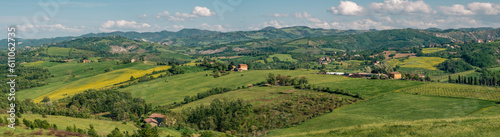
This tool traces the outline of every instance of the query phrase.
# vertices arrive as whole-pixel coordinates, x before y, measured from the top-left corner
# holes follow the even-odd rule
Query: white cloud
[[[372,29],[384,30],[389,29],[394,29],[394,27],[390,26],[386,26],[381,23],[382,22],[378,22],[368,19],[362,19],[364,20],[359,20],[346,24],[346,25],[350,26],[350,29],[359,29],[363,30]],[[348,25],[349,24],[351,25]]]
[[[456,4],[450,7],[443,6],[439,7],[442,13],[448,15],[470,15],[475,14],[470,10],[465,8],[465,6],[458,4]]]
[[[185,28],[183,25],[173,25],[172,27],[177,30],[179,30]]]
[[[312,15],[306,12],[302,13],[299,13],[297,12],[293,15],[297,18],[303,18],[311,22],[316,23],[321,23],[322,21],[320,19],[312,17]]]
[[[39,30],[55,32],[54,31],[59,31],[74,32],[78,32],[83,30],[84,26],[78,27],[68,27],[60,24],[48,25],[39,25],[25,24],[23,25],[19,25],[15,26],[20,30],[23,31],[27,31],[35,29],[35,28]]]
[[[175,15],[177,17],[190,18],[195,17],[199,17],[197,15],[193,14],[186,13],[182,13],[176,12]]]
[[[283,22],[282,21],[272,20],[268,22],[264,22],[263,25],[263,27],[267,27],[269,26],[273,27],[278,28],[288,27],[288,25],[282,25]],[[281,21],[281,25],[280,23]]]
[[[219,24],[217,25],[211,25],[206,23],[202,23],[200,27],[203,29],[214,31],[220,31],[225,32],[226,30],[223,26]]]
[[[467,6],[469,9],[477,14],[494,15],[498,15],[500,12],[500,4],[488,3],[475,2],[468,4],[468,6]]]
[[[372,19],[361,19],[363,20],[358,20],[350,22],[334,22],[330,23],[330,25],[332,28],[339,29],[349,29],[362,30],[375,29],[380,30],[393,29],[395,28],[391,26],[387,26],[383,25],[383,23],[371,20]]]
[[[160,13],[156,16],[156,18],[160,18],[165,17],[170,21],[184,21],[189,18],[206,17],[216,15],[216,13],[205,7],[196,6],[191,13],[185,13],[175,12],[172,16],[168,11],[164,11]]]
[[[160,13],[158,13],[158,16],[157,14],[156,18],[160,18],[166,16],[170,16],[170,13],[168,11],[164,11]]]
[[[384,21],[391,22],[392,24],[393,20],[388,16],[383,16],[379,18]]]
[[[145,14],[141,15],[140,15],[137,17],[143,19],[148,17],[147,16],[146,14]]]
[[[374,11],[375,12],[381,13],[400,14],[425,13],[429,14],[434,12],[430,5],[426,4],[424,1],[420,0],[416,1],[400,0],[387,0],[383,2],[385,3],[378,3],[374,2],[370,4],[370,9]]]
[[[216,14],[214,12],[210,12],[212,11],[206,7],[204,7],[196,6],[192,12],[192,14],[199,16],[212,16]]]
[[[408,27],[412,28],[423,29],[434,27],[438,27],[438,24],[434,22],[439,22],[436,20],[428,20],[424,22],[425,21],[410,19],[403,19],[401,20],[397,20],[396,23],[400,24],[404,27]]]
[[[179,17],[173,16],[169,16],[169,19],[167,20],[172,21],[183,21],[186,19]]]
[[[104,22],[99,29],[99,30],[107,32],[112,31],[116,31],[116,29],[133,30],[140,30],[151,27],[152,26],[146,23],[138,23],[135,21],[117,20],[115,21],[109,20],[105,22]]]
[[[340,1],[340,5],[339,3],[338,7],[331,7],[330,10],[333,14],[350,15],[359,15],[363,13],[364,9],[362,6],[358,6],[355,2],[349,1]]]
[[[290,15],[286,13],[275,13],[273,14],[267,15],[270,17],[278,17],[276,18],[283,17],[287,17]]]

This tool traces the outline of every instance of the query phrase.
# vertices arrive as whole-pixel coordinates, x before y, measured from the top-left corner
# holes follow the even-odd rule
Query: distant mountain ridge
[[[391,31],[389,30],[341,30],[331,29],[311,28],[304,26],[296,26],[281,28],[267,27],[259,30],[251,31],[218,32],[214,31],[195,29],[183,29],[176,32],[167,31],[151,32],[122,32],[120,31],[104,33],[90,33],[75,37],[74,36],[50,38],[38,39],[20,39],[17,41],[24,42],[17,47],[37,46],[71,40],[78,38],[87,37],[121,36],[129,39],[145,41],[176,46],[188,46],[192,47],[225,44],[233,42],[245,41],[257,39],[295,39],[309,37],[313,38],[322,37],[348,35],[363,34],[369,32]],[[495,29],[486,27],[482,28],[468,28],[450,29],[442,30],[437,28],[421,29],[413,29],[432,36],[449,39],[454,42],[462,41],[472,41],[477,39],[490,40],[494,40],[500,38],[500,28]],[[0,40],[0,41],[1,42],[6,43],[6,39]]]

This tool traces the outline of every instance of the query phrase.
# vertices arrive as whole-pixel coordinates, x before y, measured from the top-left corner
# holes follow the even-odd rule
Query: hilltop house
[[[401,73],[397,72],[390,72],[389,74],[389,78],[390,77],[394,79],[401,79]]]
[[[164,121],[165,117],[165,115],[157,113],[154,113],[152,114],[147,118],[143,120],[145,121],[143,122],[151,124],[153,127],[157,126],[161,126],[163,121]]]
[[[241,71],[248,70],[248,65],[246,64],[240,64],[239,63],[238,68],[234,69],[234,71],[243,72]]]

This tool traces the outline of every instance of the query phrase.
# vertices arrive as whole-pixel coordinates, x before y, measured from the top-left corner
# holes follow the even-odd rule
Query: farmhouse
[[[239,63],[238,68],[234,69],[234,71],[243,72],[241,71],[248,70],[248,65],[246,64],[240,64]]]
[[[144,119],[144,122],[147,123],[151,124],[153,127],[156,126],[161,126],[163,121],[164,121],[165,117],[165,115],[157,113],[155,113],[151,114],[147,119]]]
[[[134,63],[136,60],[135,59],[131,59],[131,63]]]
[[[82,63],[90,63],[90,60],[85,60],[87,59],[83,60],[82,59]]]
[[[397,72],[390,72],[389,74],[389,78],[390,77],[394,79],[401,79],[401,73]]]

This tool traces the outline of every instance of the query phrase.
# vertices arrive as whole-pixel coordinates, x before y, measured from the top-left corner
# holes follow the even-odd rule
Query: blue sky
[[[0,16],[0,24],[5,32],[7,26],[15,25],[18,27],[19,37],[28,38],[44,38],[62,36],[76,36],[88,33],[123,31],[153,32],[165,30],[170,31],[177,31],[184,28],[196,28],[217,31],[224,31],[257,30],[269,26],[280,28],[294,26],[308,26],[314,28],[337,29],[378,29],[417,28],[423,29],[433,27],[445,29],[452,28],[475,27],[500,27],[500,2],[481,0],[450,0],[446,1],[414,0],[351,0],[347,1],[331,0],[202,0],[150,0],[146,1],[130,0],[16,0],[8,3],[4,2],[0,7],[5,10]]]

